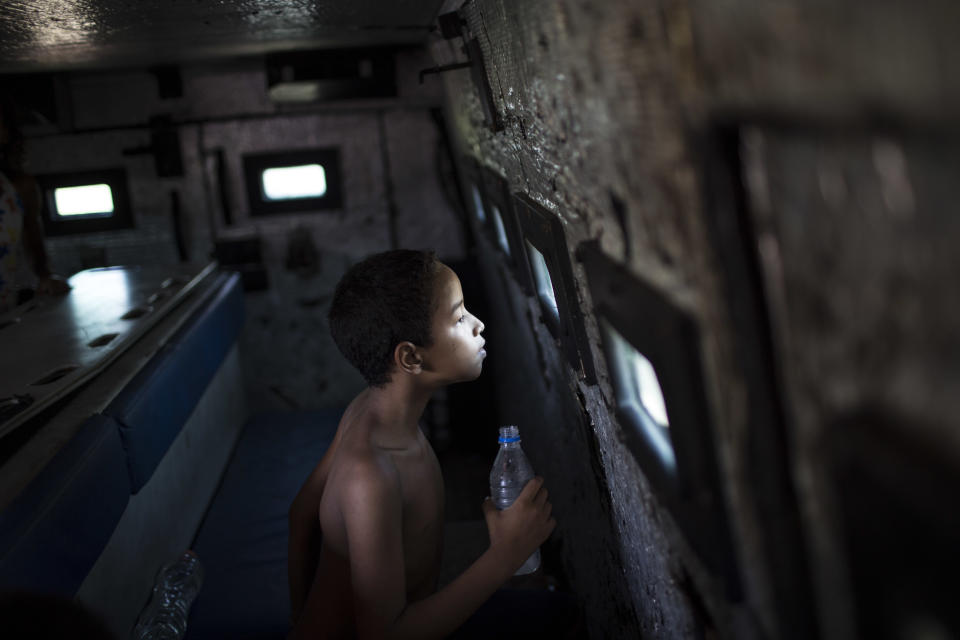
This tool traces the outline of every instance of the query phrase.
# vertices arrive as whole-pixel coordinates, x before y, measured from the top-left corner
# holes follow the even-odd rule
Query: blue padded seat
[[[0,587],[73,596],[104,549],[128,503],[130,488],[125,456],[118,434],[117,424],[107,416],[95,415],[84,422],[74,436],[0,515]]]
[[[191,611],[187,634],[187,640],[248,639],[285,638],[289,628],[289,604],[287,567],[288,509],[299,489],[332,442],[342,409],[292,413],[274,412],[257,415],[248,422],[226,471],[221,485],[199,530],[194,547],[204,569],[204,583]]]
[[[103,412],[120,423],[120,436],[126,453],[132,492],[137,493],[146,483],[187,420],[236,339],[243,322],[243,295],[240,277],[237,273],[219,274],[214,286],[218,289],[213,299],[186,322],[185,326],[167,343],[124,389]]]

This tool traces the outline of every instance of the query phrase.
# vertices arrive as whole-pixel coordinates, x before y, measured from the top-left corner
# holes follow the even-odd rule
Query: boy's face
[[[480,335],[485,325],[466,310],[459,278],[448,266],[440,265],[435,284],[435,307],[432,320],[432,345],[428,348],[421,348],[424,370],[437,376],[444,384],[475,379],[480,375],[486,352],[483,348],[486,340]]]

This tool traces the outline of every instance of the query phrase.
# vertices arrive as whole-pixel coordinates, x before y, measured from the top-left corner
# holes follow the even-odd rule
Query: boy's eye
[[[461,315],[458,320],[458,321],[456,322],[461,323],[465,320],[465,315]]]

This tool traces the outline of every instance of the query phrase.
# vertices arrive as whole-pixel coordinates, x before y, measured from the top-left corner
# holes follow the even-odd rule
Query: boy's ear
[[[405,341],[400,343],[395,347],[394,356],[395,363],[399,370],[411,374],[416,375],[422,372],[423,360],[417,348],[412,342]]]

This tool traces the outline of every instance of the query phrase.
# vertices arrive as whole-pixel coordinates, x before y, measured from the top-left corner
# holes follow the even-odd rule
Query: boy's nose
[[[479,335],[485,328],[485,326],[483,322],[478,318],[476,318],[476,323],[474,329],[474,331],[475,335]]]

